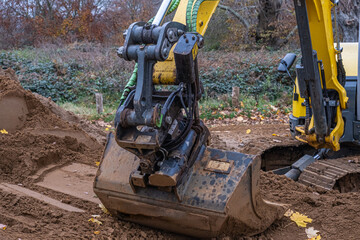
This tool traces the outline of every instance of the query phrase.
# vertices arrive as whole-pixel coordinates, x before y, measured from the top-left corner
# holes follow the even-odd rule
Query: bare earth
[[[104,213],[98,205],[99,201],[92,191],[92,183],[97,169],[96,162],[100,160],[106,135],[102,128],[91,124],[60,108],[49,100],[22,89],[13,72],[0,70],[0,129],[6,129],[9,134],[0,134],[0,224],[8,225],[5,230],[0,229],[0,239],[155,239],[186,239],[186,237],[177,235],[127,222],[119,221]],[[360,192],[344,193],[324,190],[305,186],[269,172],[263,172],[261,176],[261,192],[264,199],[286,204],[293,210],[309,216],[314,221],[309,225],[319,230],[323,239],[357,239],[360,234]],[[291,139],[287,124],[245,125],[219,126],[210,128],[212,135],[212,147],[252,154],[262,155],[263,167],[267,168],[278,159],[296,159],[304,152],[312,150]],[[299,227],[287,217],[283,217],[263,233],[257,236],[244,238],[240,236],[220,236],[224,239],[307,239],[304,228]],[[101,215],[95,219],[101,221],[101,225],[88,221],[93,215]],[[360,156],[354,156],[351,159],[356,165]],[[248,128],[251,132],[247,133]]]

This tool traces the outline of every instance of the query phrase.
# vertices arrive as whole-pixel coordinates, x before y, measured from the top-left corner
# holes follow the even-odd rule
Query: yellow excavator
[[[108,135],[105,150],[94,183],[94,190],[103,204],[112,214],[120,219],[195,237],[215,237],[223,233],[230,234],[252,235],[263,231],[282,214],[278,204],[262,200],[259,191],[261,157],[239,153],[208,148],[210,132],[200,119],[198,103],[204,90],[198,74],[197,53],[204,44],[203,35],[220,0],[163,0],[155,17],[149,21],[133,23],[124,34],[125,44],[117,50],[120,58],[136,62],[133,74],[126,86],[119,105],[114,122],[116,130]],[[352,141],[360,136],[355,131],[359,125],[356,121],[356,98],[356,79],[346,79],[341,52],[340,48],[334,46],[331,10],[338,4],[330,0],[294,0],[302,53],[302,61],[297,67],[297,79],[294,89],[293,112],[290,120],[292,133],[296,138],[317,148],[338,150],[341,139]],[[289,176],[304,172],[305,167],[313,162],[312,157],[289,166]],[[288,72],[297,57],[293,54],[289,54],[280,62],[279,71]],[[176,10],[172,21],[163,24],[165,16]],[[171,85],[164,89],[163,85]]]

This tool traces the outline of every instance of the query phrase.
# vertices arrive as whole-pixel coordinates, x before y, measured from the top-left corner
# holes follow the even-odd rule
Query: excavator
[[[115,131],[108,134],[105,148],[94,183],[94,191],[105,207],[114,217],[152,227],[199,238],[217,237],[221,234],[252,235],[262,232],[284,213],[282,205],[261,199],[259,189],[261,158],[257,156],[209,148],[210,132],[200,119],[198,103],[204,91],[198,72],[198,52],[204,45],[204,35],[214,12],[220,0],[163,0],[154,18],[147,22],[134,22],[124,33],[125,43],[118,50],[118,56],[124,60],[136,62],[134,72],[125,87],[114,121]],[[360,140],[360,106],[357,101],[359,79],[355,77],[356,43],[343,48],[334,45],[332,18],[332,9],[336,8],[338,2],[330,0],[294,0],[302,57],[301,61],[296,67],[297,76],[293,94],[293,112],[290,118],[290,129],[293,136],[319,150],[317,155],[303,158],[288,167],[287,175],[295,180],[304,174],[307,166],[312,164],[331,148],[335,152],[340,149],[340,142]],[[279,64],[279,71],[288,73],[297,56],[289,53]],[[164,23],[165,17],[176,10],[171,21]],[[352,76],[346,78],[345,69]]]

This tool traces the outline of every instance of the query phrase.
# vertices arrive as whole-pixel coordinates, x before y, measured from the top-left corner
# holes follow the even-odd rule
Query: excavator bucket
[[[106,146],[94,183],[94,191],[104,205],[112,215],[120,219],[190,236],[202,238],[215,237],[222,233],[236,235],[252,235],[264,231],[271,223],[282,215],[284,209],[277,204],[265,201],[261,198],[259,190],[260,171],[261,159],[257,156],[203,147],[194,163],[186,172],[177,186],[175,191],[170,191],[157,187],[134,188],[131,183],[130,176],[139,165],[139,159],[134,155],[118,146],[112,133],[109,133]]]

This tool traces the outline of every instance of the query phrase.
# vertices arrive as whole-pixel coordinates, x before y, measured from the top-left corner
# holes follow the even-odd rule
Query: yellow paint
[[[305,106],[302,106],[302,103],[304,103],[304,98],[301,98],[300,96],[298,83],[297,78],[295,82],[296,86],[294,89],[293,93],[297,93],[299,97],[298,96],[298,101],[293,100],[292,105],[292,109],[293,109],[292,113],[294,117],[298,118],[303,117],[305,117],[306,113],[306,109]]]
[[[308,135],[306,136],[303,128],[295,128],[306,138],[298,137],[299,141],[305,141],[312,146],[316,148],[330,148],[335,151],[340,150],[339,140],[343,134],[344,130],[344,122],[342,116],[342,110],[347,108],[348,97],[344,88],[337,80],[337,52],[334,46],[334,42],[333,29],[331,17],[331,11],[333,4],[328,0],[306,0],[309,22],[311,36],[313,48],[317,53],[319,60],[322,60],[324,67],[327,88],[335,90],[339,93],[339,99],[340,105],[337,109],[336,126],[329,135],[325,137],[325,143],[318,142],[316,134]],[[344,50],[343,56],[345,68],[347,72],[347,76],[357,76],[357,44],[343,44]],[[305,117],[306,111],[305,107],[300,104],[305,100],[299,97],[299,101],[293,101],[293,115],[296,117]],[[310,129],[314,127],[314,119],[312,117],[309,128]]]
[[[153,81],[154,84],[158,84],[171,85],[176,83],[176,70],[173,51],[175,44],[171,51],[167,60],[162,62],[159,62],[154,66]],[[216,9],[217,6],[220,0],[206,0],[200,5],[198,13],[197,22],[197,32],[203,36],[205,33],[211,18]],[[179,22],[186,25],[186,17],[187,5],[190,0],[181,0],[179,4],[178,8],[173,19],[173,21]]]

